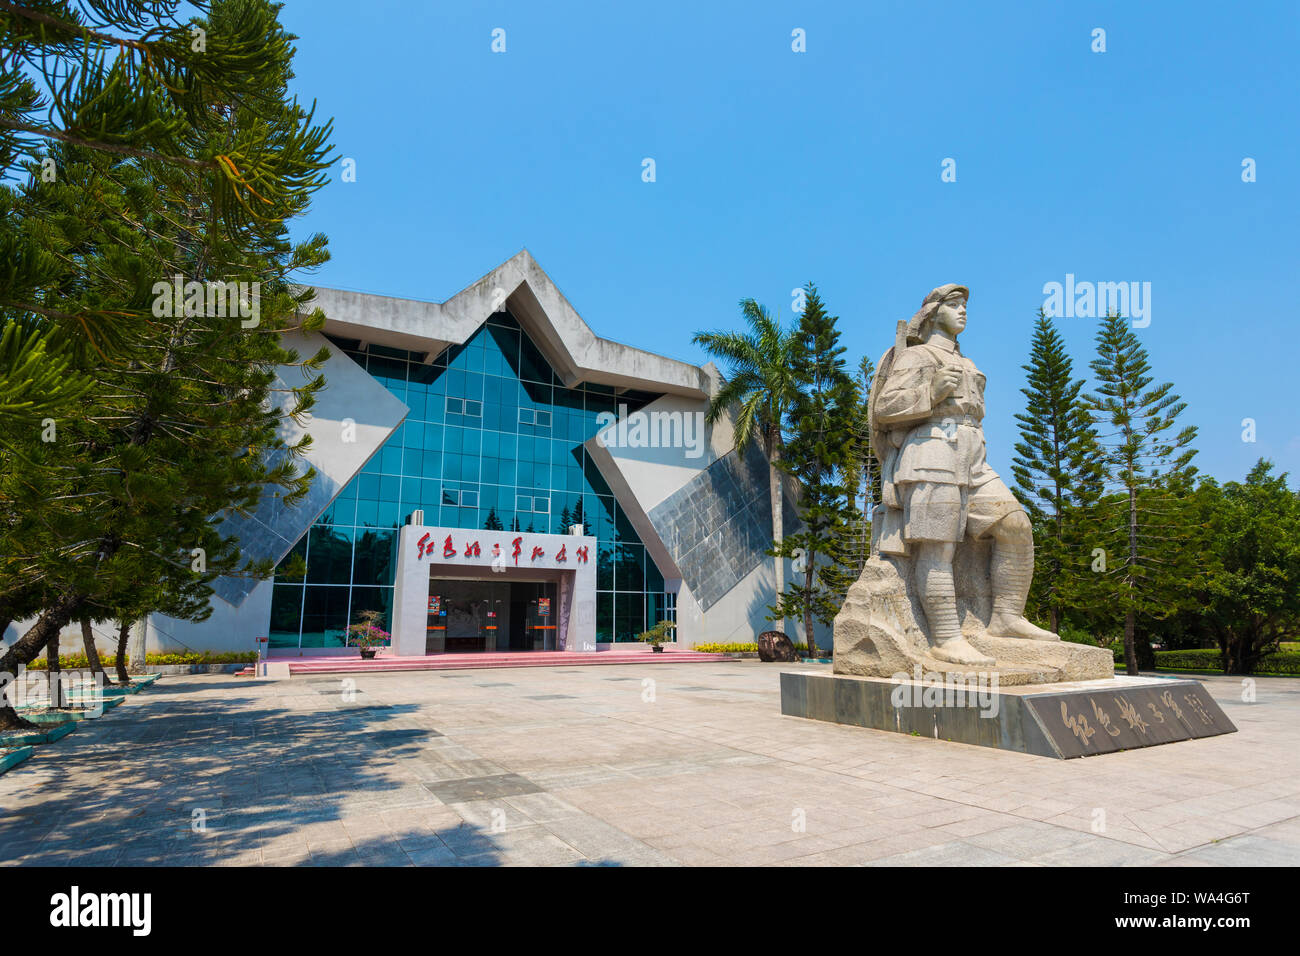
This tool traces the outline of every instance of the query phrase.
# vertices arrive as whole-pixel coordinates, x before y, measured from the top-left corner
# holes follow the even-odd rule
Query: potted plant
[[[351,625],[347,628],[348,646],[359,647],[362,659],[372,659],[376,656],[377,648],[388,641],[390,634],[378,625],[383,616],[383,612],[376,610],[359,611],[359,622]]]
[[[652,652],[662,653],[664,649],[661,645],[671,639],[668,632],[675,629],[677,623],[667,620],[661,620],[649,630],[639,633],[637,640],[651,644]]]

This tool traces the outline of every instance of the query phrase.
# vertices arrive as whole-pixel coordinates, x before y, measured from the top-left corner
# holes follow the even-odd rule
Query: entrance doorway
[[[429,591],[426,639],[426,653],[457,653],[558,650],[558,610],[555,582],[539,581],[504,581],[497,579],[464,580],[431,578]]]

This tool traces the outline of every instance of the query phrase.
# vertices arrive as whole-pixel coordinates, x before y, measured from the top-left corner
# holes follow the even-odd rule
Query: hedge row
[[[1157,669],[1180,670],[1205,670],[1222,671],[1222,659],[1218,649],[1187,649],[1155,652]],[[1281,651],[1261,657],[1256,667],[1256,672],[1279,674],[1300,675],[1300,652],[1292,651]]]
[[[1200,670],[1221,671],[1221,658],[1218,649],[1191,649],[1155,652],[1157,669],[1174,670]],[[1300,676],[1300,651],[1281,651],[1263,657],[1256,668],[1259,673],[1283,674]],[[707,653],[757,653],[757,643],[710,643],[696,645],[694,650]],[[1122,644],[1112,646],[1116,663],[1122,665],[1124,661]],[[801,654],[807,654],[807,644],[795,644],[795,650]]]
[[[707,643],[695,645],[693,649],[698,652],[709,653],[758,653],[758,643]],[[795,651],[801,654],[809,653],[806,643],[798,643],[794,645]]]
[[[258,658],[257,652],[208,653],[193,652],[185,653],[167,653],[151,652],[146,654],[145,665],[169,665],[254,663]],[[89,661],[83,652],[82,654],[60,655],[59,660],[61,669],[73,670],[89,668]],[[28,669],[46,669],[48,661],[42,657],[27,664]],[[101,655],[101,664],[110,671],[114,666],[114,657],[110,655]]]

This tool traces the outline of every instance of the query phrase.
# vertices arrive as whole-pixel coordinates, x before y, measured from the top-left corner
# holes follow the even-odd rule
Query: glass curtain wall
[[[426,365],[423,354],[330,338],[411,410],[407,418],[290,552],[306,559],[306,575],[301,581],[286,580],[282,561],[273,590],[270,645],[273,649],[342,647],[346,625],[366,609],[383,611],[386,630],[390,628],[398,528],[413,510],[424,509],[426,524],[475,529],[561,534],[579,522],[597,539],[597,641],[628,641],[660,619],[673,616],[663,577],[581,444],[595,434],[600,412],[636,411],[657,396],[591,384],[566,389],[535,345],[509,312],[495,313],[465,345],[452,346]]]

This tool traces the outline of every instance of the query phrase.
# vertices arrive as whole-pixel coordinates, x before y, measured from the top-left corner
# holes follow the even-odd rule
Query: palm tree
[[[757,436],[768,458],[774,545],[779,545],[783,538],[782,488],[779,466],[783,446],[782,427],[798,389],[792,368],[796,339],[795,328],[786,329],[762,306],[751,298],[740,301],[742,313],[749,325],[749,332],[698,332],[692,342],[726,365],[722,387],[712,396],[706,416],[707,424],[714,425],[733,406],[738,407],[733,425],[736,448],[741,451]],[[784,594],[784,558],[775,557],[776,594]]]

